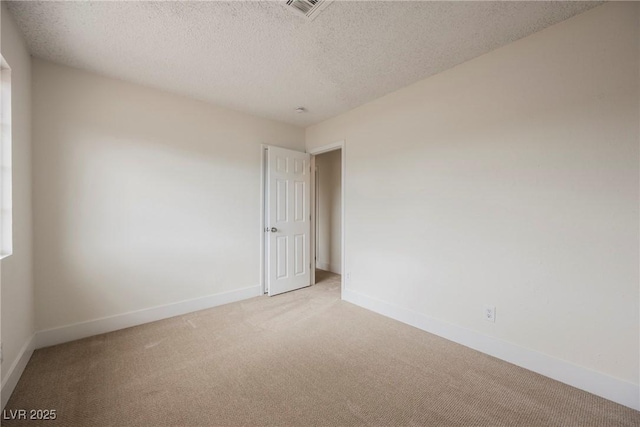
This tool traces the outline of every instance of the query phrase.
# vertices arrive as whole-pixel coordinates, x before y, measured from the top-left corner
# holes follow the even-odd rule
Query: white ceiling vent
[[[295,12],[296,14],[305,16],[309,20],[313,20],[324,9],[334,0],[287,0],[286,3],[287,7]]]

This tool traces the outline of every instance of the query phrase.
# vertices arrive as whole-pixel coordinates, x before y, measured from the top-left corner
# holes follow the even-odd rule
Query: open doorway
[[[329,145],[315,148],[305,153],[273,146],[262,145],[260,244],[260,283],[263,293],[273,295],[316,284],[316,266],[321,280],[330,279],[339,289],[341,298],[345,287],[345,278],[349,279],[349,273],[345,266],[345,166],[345,144],[343,140]],[[316,161],[318,156],[335,151],[339,161],[329,167],[323,166],[324,158],[319,159],[318,183],[316,179]],[[327,183],[332,187],[327,200],[323,194]],[[322,187],[322,196],[316,189],[317,185]],[[317,233],[322,233],[318,242]],[[321,254],[317,260],[316,252]],[[326,212],[333,213],[326,216]]]
[[[341,233],[342,235],[341,216],[341,149],[315,155],[315,211],[316,215],[315,230],[315,247],[316,253],[315,258],[316,278],[317,282],[332,275],[328,274],[342,275]]]
[[[344,224],[344,143],[343,141],[308,151],[313,156],[311,161],[313,172],[312,177],[313,183],[312,212],[313,216],[312,227],[312,248],[315,271],[312,271],[312,284],[333,283],[339,283],[341,292],[344,288]]]

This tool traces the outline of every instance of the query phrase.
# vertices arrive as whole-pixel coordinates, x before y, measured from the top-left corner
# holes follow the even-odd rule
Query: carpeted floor
[[[262,297],[35,351],[6,409],[56,409],[56,421],[2,421],[3,426],[174,426],[181,425],[224,426],[363,426],[640,426],[640,413],[363,309],[340,300],[339,276],[319,271],[319,285],[275,297]]]

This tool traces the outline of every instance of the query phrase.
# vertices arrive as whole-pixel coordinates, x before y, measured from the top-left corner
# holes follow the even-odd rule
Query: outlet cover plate
[[[483,312],[485,320],[489,321],[490,322],[495,322],[496,314],[496,310],[495,306],[487,305],[485,305],[484,308],[484,312]]]

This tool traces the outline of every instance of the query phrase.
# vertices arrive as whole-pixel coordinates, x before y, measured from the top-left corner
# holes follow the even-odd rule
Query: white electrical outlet
[[[496,309],[495,306],[493,306],[485,305],[484,310],[484,319],[490,322],[495,322],[496,313]]]
[[[350,281],[351,277],[351,272],[347,272],[346,275],[347,282],[348,281]]]

